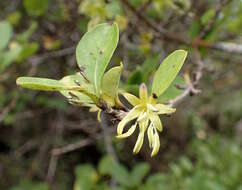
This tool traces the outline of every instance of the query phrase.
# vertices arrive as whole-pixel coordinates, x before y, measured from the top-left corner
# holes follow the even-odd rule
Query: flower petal
[[[134,154],[137,154],[140,150],[143,144],[144,138],[144,129],[142,129],[139,134],[134,148],[133,151]]]
[[[147,88],[145,84],[143,82],[140,86],[139,91],[139,96],[141,100],[143,100],[147,101],[148,97]]]
[[[153,148],[151,155],[151,157],[155,156],[158,152],[160,147],[160,143],[159,136],[157,132],[157,130],[154,135]]]
[[[158,113],[159,114],[169,114],[174,112],[177,110],[174,108],[172,108],[163,104],[156,104],[155,107],[159,110]]]
[[[152,111],[157,112],[159,111],[156,107],[151,104],[147,104],[147,108]]]
[[[149,119],[150,119],[154,126],[157,130],[162,131],[163,128],[162,125],[161,121],[157,113],[152,113],[152,111],[149,115]]]
[[[125,98],[131,105],[135,106],[141,103],[140,99],[133,95],[129,93],[124,93],[122,94]]]
[[[117,138],[126,138],[133,134],[136,128],[137,124],[136,122],[135,124],[131,126],[129,130],[127,132],[117,136]]]
[[[138,117],[141,111],[142,111],[140,107],[141,106],[135,106],[134,108],[130,110],[126,116],[120,121],[117,127],[117,134],[120,135],[121,135],[126,124],[132,120]]]
[[[149,147],[152,148],[153,146],[153,139],[154,137],[153,132],[153,128],[152,123],[148,128],[147,132],[149,144]]]
[[[147,120],[147,113],[143,111],[139,116],[137,120],[137,122],[141,122],[145,120],[146,118]]]

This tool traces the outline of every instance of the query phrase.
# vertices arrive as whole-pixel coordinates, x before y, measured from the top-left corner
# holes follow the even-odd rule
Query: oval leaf
[[[166,57],[162,63],[159,67],[154,76],[152,87],[152,93],[154,93],[159,97],[169,86],[175,78],[180,70],[184,62],[187,55],[187,51],[181,50],[176,50],[167,57]]]
[[[77,63],[86,79],[90,81],[94,86],[96,94],[100,95],[100,88],[103,75],[108,64],[117,46],[118,41],[119,37],[119,33],[117,24],[110,24],[104,23],[106,24],[100,24],[95,27],[85,34],[80,41],[77,47],[76,52]]]
[[[101,90],[102,94],[102,98],[112,105],[114,105],[115,99],[117,97],[118,91],[118,87],[120,79],[121,73],[123,66],[121,62],[121,65],[116,67],[111,68],[110,70],[105,73],[102,82]]]

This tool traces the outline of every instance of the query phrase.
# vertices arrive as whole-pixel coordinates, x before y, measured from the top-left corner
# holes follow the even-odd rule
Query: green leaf
[[[75,103],[90,104],[94,101],[88,96],[95,96],[90,94],[93,94],[94,92],[93,85],[89,84],[89,85],[85,83],[82,76],[80,74],[76,74],[74,75],[70,75],[62,78],[60,81],[63,85],[68,86],[73,86],[77,85],[77,83],[81,86],[85,86],[86,89],[86,94],[85,94],[75,90],[61,90],[60,93],[64,96],[69,99],[71,97],[72,97],[72,101],[71,99],[70,103]],[[89,95],[85,95],[88,93]]]
[[[117,46],[118,41],[119,37],[119,33],[117,24],[110,24],[104,23],[106,24],[100,24],[95,27],[85,34],[80,41],[77,47],[76,52],[76,56],[78,65],[83,73],[89,81],[93,84],[95,89],[95,93],[99,95],[100,93],[100,88],[103,75],[108,64]]]
[[[7,46],[12,34],[12,27],[10,23],[6,21],[1,21],[0,24],[0,50],[4,49]]]
[[[184,62],[187,55],[187,52],[183,50],[176,50],[167,57],[166,57],[162,63],[159,67],[154,76],[152,87],[152,93],[154,93],[159,97],[169,86],[175,78],[180,70]]]
[[[92,190],[97,182],[98,178],[97,172],[96,171],[93,167],[92,165],[88,164],[83,164],[76,167],[75,171],[76,179],[74,185],[74,190]]]
[[[65,90],[73,88],[73,85],[72,87],[64,86],[60,81],[51,79],[44,78],[32,77],[19,77],[16,81],[17,85],[21,86],[21,87],[35,90],[52,91],[56,91]]]
[[[145,163],[140,163],[136,165],[133,169],[131,173],[131,178],[130,178],[132,182],[133,186],[137,186],[141,184],[142,183],[142,179],[146,176],[150,169],[150,168],[149,164]]]
[[[16,35],[16,39],[20,44],[27,43],[32,34],[35,32],[38,27],[38,25],[36,21],[33,21],[28,29],[22,33]]]
[[[178,90],[177,85],[185,85],[185,81],[184,81],[183,77],[179,76],[177,76],[167,89],[164,93],[163,92],[161,96],[160,94],[158,101],[159,99],[159,102],[167,102],[167,101],[175,98],[185,91],[183,89],[179,89]]]
[[[45,14],[48,8],[49,4],[49,0],[34,1],[32,0],[25,0],[23,1],[24,7],[29,15],[34,16],[41,16]]]
[[[206,11],[201,17],[201,23],[204,25],[208,24],[208,23],[215,15],[215,10],[214,9],[210,9]]]
[[[37,49],[38,51],[39,45],[39,44],[35,42],[31,42],[33,43],[27,43],[22,46],[22,50],[18,57],[17,61],[22,62],[24,59],[29,57],[35,53],[36,53]]]
[[[18,45],[15,46],[11,48],[6,52],[3,52],[0,56],[0,72],[4,70],[6,68],[14,61],[17,59],[22,50],[22,49],[23,48]]]
[[[121,65],[116,67],[111,68],[111,69],[104,74],[101,86],[102,98],[109,103],[110,103],[111,106],[114,105],[115,101],[116,96],[117,98],[118,91],[118,87],[120,79],[121,73],[123,66],[121,62]]]
[[[107,155],[108,156],[103,157],[101,161],[100,160],[98,168],[100,173],[100,174],[105,175],[109,175],[115,179],[119,184],[126,187],[130,187],[131,183],[130,180],[130,176],[127,169],[122,165],[116,162],[111,156]]]
[[[145,82],[144,79],[144,72],[143,74],[141,70],[139,67],[134,71],[132,72],[127,80],[126,85],[127,85],[142,84],[140,83]]]

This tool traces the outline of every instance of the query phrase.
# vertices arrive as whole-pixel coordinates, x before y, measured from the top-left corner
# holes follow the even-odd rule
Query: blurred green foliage
[[[82,190],[86,189],[88,190],[103,189],[107,190],[110,189],[108,184],[107,181],[111,183],[115,181],[118,187],[110,188],[116,190],[154,190],[159,189],[174,190],[179,189],[184,190],[188,189],[193,190],[202,190],[206,189],[211,190],[222,190],[231,189],[240,190],[242,186],[241,178],[242,174],[242,149],[237,143],[221,136],[212,136],[205,140],[195,139],[188,145],[187,154],[182,155],[178,160],[170,164],[168,172],[162,172],[154,173],[148,176],[150,172],[150,166],[146,163],[138,163],[129,170],[122,164],[115,162],[111,156],[106,156],[101,159],[96,170],[92,165],[88,164],[79,165],[76,169],[76,179],[74,187],[74,190]]]

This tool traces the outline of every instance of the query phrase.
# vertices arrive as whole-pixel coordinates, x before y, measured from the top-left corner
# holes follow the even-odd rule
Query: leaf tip
[[[21,85],[23,77],[18,77],[16,80],[16,83],[19,87]]]

